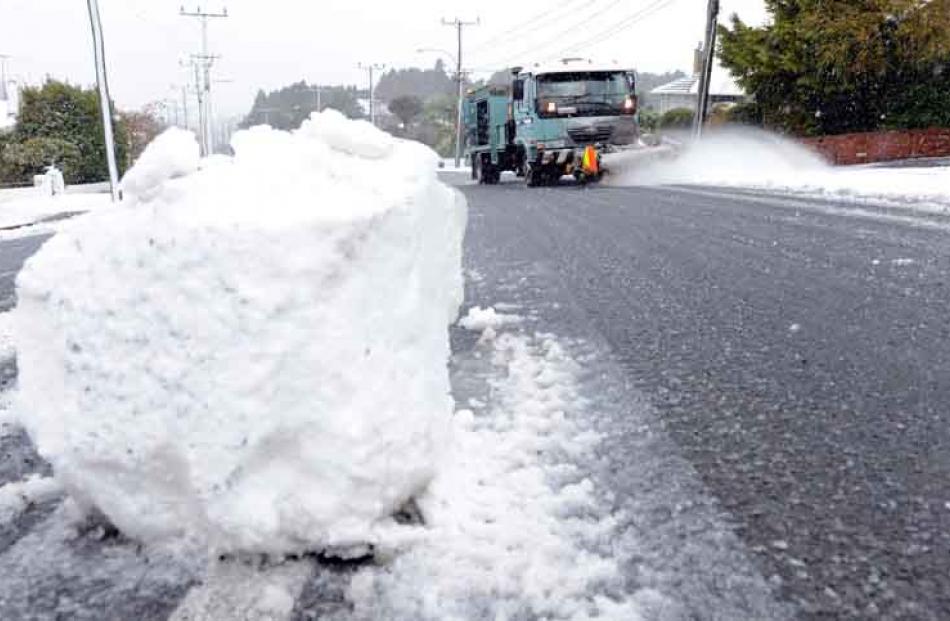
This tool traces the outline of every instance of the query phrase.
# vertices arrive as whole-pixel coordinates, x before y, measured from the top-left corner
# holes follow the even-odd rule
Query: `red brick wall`
[[[821,154],[833,164],[844,165],[923,157],[950,157],[950,128],[931,128],[922,130],[909,130],[848,134],[802,139],[803,143]]]

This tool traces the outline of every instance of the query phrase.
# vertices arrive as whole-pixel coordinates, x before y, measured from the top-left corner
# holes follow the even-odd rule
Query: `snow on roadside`
[[[678,155],[646,162],[636,161],[620,169],[608,182],[612,185],[627,186],[684,184],[756,188],[839,199],[876,200],[892,205],[942,213],[950,213],[950,166],[913,167],[909,166],[891,168],[877,165],[842,167],[830,166],[815,153],[801,145],[776,135],[755,131],[728,130],[710,133],[701,142],[689,145]]]
[[[0,192],[0,229],[10,229],[16,227],[25,227],[62,214],[91,211],[112,205],[110,194],[81,192],[69,192],[55,196],[42,195],[35,187],[21,190],[7,190]]]
[[[63,492],[62,485],[53,478],[33,475],[23,480],[0,486],[0,524],[5,524],[14,519],[31,505],[60,496]]]
[[[600,493],[577,465],[579,458],[595,450],[600,438],[576,415],[585,407],[575,384],[579,366],[553,336],[504,333],[478,346],[491,349],[484,362],[494,402],[486,412],[458,411],[454,417],[451,456],[425,494],[417,500],[426,525],[384,564],[359,571],[353,577],[347,593],[357,619],[595,619],[634,621],[639,618],[636,596],[625,595],[625,581],[611,548],[621,517],[611,513]]]

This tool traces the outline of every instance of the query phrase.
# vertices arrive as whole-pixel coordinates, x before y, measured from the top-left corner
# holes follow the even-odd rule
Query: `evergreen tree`
[[[950,40],[950,0],[765,0],[772,22],[762,27],[749,27],[733,14],[730,27],[720,27],[719,58],[754,99],[765,124],[795,133],[811,135],[950,124]]]

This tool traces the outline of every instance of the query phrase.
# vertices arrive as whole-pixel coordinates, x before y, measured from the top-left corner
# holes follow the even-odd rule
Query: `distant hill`
[[[283,88],[266,93],[262,89],[258,92],[251,110],[240,125],[246,127],[259,124],[268,124],[277,129],[292,129],[298,127],[317,107],[318,99],[321,109],[332,108],[340,111],[350,118],[363,118],[364,114],[358,100],[368,98],[367,90],[351,86],[318,86],[301,81]]]
[[[403,69],[392,69],[381,76],[376,87],[376,98],[387,103],[399,97],[410,96],[416,97],[423,101],[429,101],[440,96],[451,95],[455,92],[456,87],[454,78],[448,74],[441,58],[432,69],[407,68]]]

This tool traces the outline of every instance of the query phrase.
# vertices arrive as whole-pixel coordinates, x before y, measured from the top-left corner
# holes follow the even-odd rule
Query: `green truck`
[[[638,146],[640,137],[634,71],[611,65],[597,64],[585,59],[572,58],[545,65],[512,68],[510,85],[490,85],[471,91],[463,103],[463,118],[466,140],[466,157],[471,166],[472,177],[480,183],[497,184],[503,171],[513,171],[531,187],[555,184],[565,175],[572,175],[581,183],[598,179],[602,176],[601,154]]]

